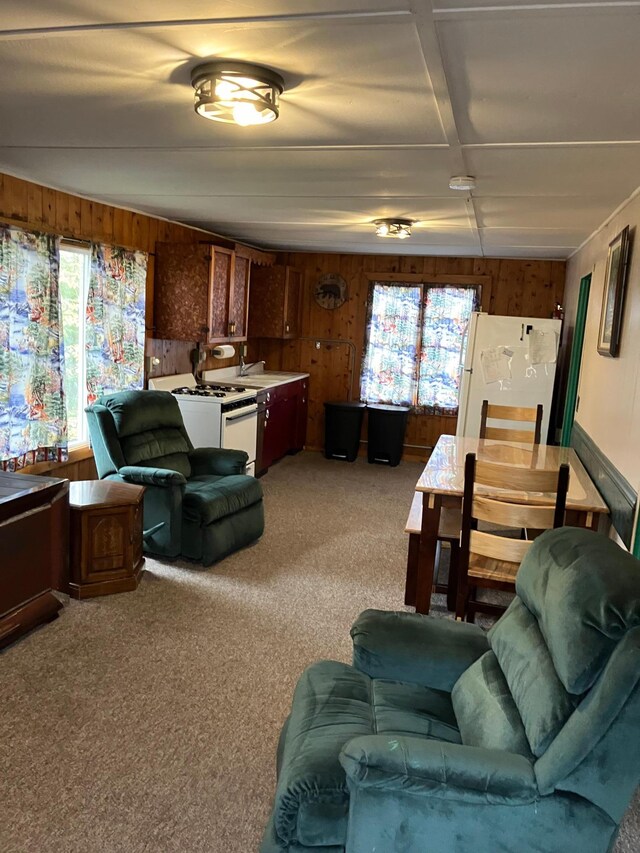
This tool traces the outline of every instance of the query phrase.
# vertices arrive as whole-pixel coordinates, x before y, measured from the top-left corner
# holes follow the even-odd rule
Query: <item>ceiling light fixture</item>
[[[401,219],[396,219],[390,218],[388,219],[380,219],[373,221],[376,228],[376,235],[380,237],[392,237],[400,239],[404,239],[411,236],[411,228],[413,224],[413,220]]]
[[[449,188],[453,190],[466,191],[470,191],[475,189],[476,183],[474,176],[454,176],[450,178],[449,184]]]
[[[202,64],[191,71],[191,81],[195,91],[195,109],[198,114],[210,120],[244,126],[263,124],[276,120],[279,115],[279,97],[284,89],[284,80],[280,75],[269,69],[253,64],[237,61],[220,60]]]

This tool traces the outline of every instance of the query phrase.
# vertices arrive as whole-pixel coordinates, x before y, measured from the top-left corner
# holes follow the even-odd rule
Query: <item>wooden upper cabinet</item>
[[[251,260],[236,253],[234,266],[232,294],[230,300],[230,321],[232,325],[231,339],[237,339],[246,340],[247,336],[251,268]]]
[[[236,256],[235,251],[203,243],[193,244],[156,243],[154,303],[155,309],[155,338],[194,341],[207,344],[246,340],[249,290],[250,259]]]
[[[211,246],[204,244],[179,244],[158,242],[156,246],[154,292],[155,338],[204,342],[208,341],[209,289]]]
[[[299,337],[301,330],[302,286],[302,273],[294,267],[277,265],[269,268],[254,268],[252,275],[249,314],[249,336],[284,339]]]
[[[232,251],[211,246],[212,255],[210,269],[211,274],[209,296],[209,331],[208,342],[220,342],[229,338],[231,326],[229,307],[231,292],[233,287],[234,265],[234,255]]]

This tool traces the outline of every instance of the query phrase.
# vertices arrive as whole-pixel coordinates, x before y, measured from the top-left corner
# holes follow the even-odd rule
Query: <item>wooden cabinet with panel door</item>
[[[302,294],[302,272],[290,266],[277,266],[255,269],[252,274],[249,314],[249,336],[254,337],[286,339],[300,337]]]
[[[256,475],[264,474],[269,466],[288,453],[297,452],[304,448],[306,436],[306,426],[308,406],[308,377],[261,391],[257,394],[258,408],[257,446],[256,455]]]
[[[187,244],[156,243],[154,300],[155,310],[155,337],[174,340],[185,340],[211,344],[246,340],[251,260],[229,249],[205,243]]]
[[[301,451],[304,447],[306,440],[306,436],[308,412],[308,378],[297,381],[296,410],[296,422],[294,440],[292,449],[295,451]]]

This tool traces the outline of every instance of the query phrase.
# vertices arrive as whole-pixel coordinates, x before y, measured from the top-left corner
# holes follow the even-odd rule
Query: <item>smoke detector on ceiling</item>
[[[466,191],[474,190],[476,185],[475,177],[469,176],[454,176],[450,178],[449,184],[449,188],[453,190]]]

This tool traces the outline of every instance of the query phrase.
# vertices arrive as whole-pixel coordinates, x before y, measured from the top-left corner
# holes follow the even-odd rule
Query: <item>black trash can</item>
[[[352,463],[357,458],[359,446],[362,422],[366,404],[358,402],[325,402],[325,458],[344,459]]]
[[[404,406],[378,405],[368,405],[367,409],[368,425],[368,463],[381,462],[386,463],[393,467],[397,466],[401,459],[408,414],[411,408]]]

